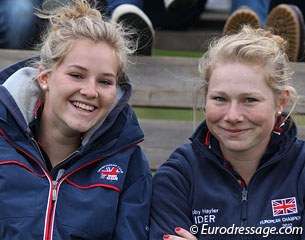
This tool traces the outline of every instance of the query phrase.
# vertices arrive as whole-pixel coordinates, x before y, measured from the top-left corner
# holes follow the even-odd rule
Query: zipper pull
[[[242,202],[247,202],[247,196],[248,192],[246,188],[243,188],[242,193]]]
[[[52,200],[55,201],[57,200],[57,188],[56,190],[58,182],[63,175],[65,171],[65,169],[60,169],[57,174],[56,180],[54,181],[52,181],[52,187],[53,187],[52,191],[53,193]]]
[[[241,201],[242,207],[241,212],[242,210],[241,215],[242,225],[243,227],[243,222],[247,220],[247,204],[248,196],[248,192],[246,188],[243,188],[242,191],[242,197]]]

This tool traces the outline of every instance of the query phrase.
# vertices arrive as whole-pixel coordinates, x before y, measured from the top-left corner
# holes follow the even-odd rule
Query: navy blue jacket
[[[147,160],[138,144],[143,140],[143,135],[133,111],[127,103],[131,93],[131,87],[127,80],[121,87],[124,94],[99,128],[94,129],[79,148],[64,161],[49,171],[31,131],[28,126],[34,116],[34,104],[39,97],[37,92],[38,86],[31,87],[38,83],[31,79],[36,70],[31,68],[24,68],[14,73],[18,69],[24,66],[25,62],[21,62],[1,72],[0,77],[1,83],[6,82],[0,86],[0,240],[46,239],[44,240],[93,239],[108,240],[130,239],[144,240],[148,238],[148,229],[151,198],[151,189],[152,179]],[[26,92],[20,94],[23,89],[32,89],[31,96]],[[18,82],[14,89],[8,82],[14,85],[14,81]],[[25,81],[20,83],[20,76]],[[14,79],[7,80],[8,76]]]
[[[231,239],[286,239],[295,240],[305,238],[301,233],[302,229],[293,229],[294,233],[281,227],[304,226],[305,174],[305,150],[304,141],[296,138],[296,126],[290,118],[282,129],[281,136],[274,132],[267,151],[263,157],[257,170],[247,186],[240,183],[238,174],[231,169],[227,162],[223,160],[218,142],[209,132],[204,121],[198,128],[191,139],[191,143],[183,145],[176,149],[169,158],[158,170],[154,178],[151,217],[151,225],[150,240],[161,239],[164,234],[174,234],[174,227],[181,227],[195,232],[198,239],[210,240]],[[270,234],[271,227],[285,234]],[[245,227],[239,229],[235,227]]]

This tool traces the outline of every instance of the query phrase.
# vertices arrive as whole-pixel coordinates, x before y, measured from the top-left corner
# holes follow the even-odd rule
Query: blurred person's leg
[[[142,10],[143,10],[143,0],[104,0],[104,1],[107,5],[106,9],[109,16],[111,16],[114,10],[119,6],[123,4],[130,4],[135,6]]]
[[[39,34],[40,22],[38,17],[34,15],[35,7],[40,5],[41,0],[0,0],[0,48],[19,49],[27,49],[32,47],[34,39],[37,39],[37,34]]]
[[[207,0],[199,0],[191,7],[174,11],[168,11],[165,7],[164,0],[145,0],[144,5],[144,12],[148,15],[152,22],[155,29],[164,29],[181,30],[185,30],[192,26],[193,22],[198,19],[204,10]]]

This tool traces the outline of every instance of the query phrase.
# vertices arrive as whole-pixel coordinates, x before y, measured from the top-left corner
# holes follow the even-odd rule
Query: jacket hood
[[[19,126],[25,131],[29,131],[28,125],[34,120],[35,114],[35,109],[42,95],[39,85],[36,79],[38,73],[38,69],[28,66],[31,59],[27,59],[8,67],[0,72],[0,82],[2,85],[0,88],[0,102],[3,103],[13,116]],[[94,141],[99,136],[100,136],[110,128],[120,113],[127,104],[128,100],[130,99],[132,88],[128,78],[125,74],[123,77],[123,84],[118,85],[116,98],[106,117],[84,135],[82,141],[82,145],[86,145],[90,141]]]

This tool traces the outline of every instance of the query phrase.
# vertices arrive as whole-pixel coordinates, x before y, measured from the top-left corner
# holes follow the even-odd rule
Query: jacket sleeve
[[[144,240],[148,239],[150,209],[151,205],[152,183],[152,176],[148,164],[148,162],[141,149],[138,147],[134,154],[131,157],[125,182],[122,193],[121,193],[116,225],[113,240]]]
[[[181,227],[189,230],[192,223],[191,204],[192,206],[191,193],[191,183],[190,179],[191,173],[191,169],[190,164],[186,161],[186,157],[181,154],[179,149],[170,156],[170,157],[158,170],[154,177],[153,184],[153,188],[152,205],[150,221],[151,226],[150,231],[150,240],[158,240],[163,239],[163,234],[172,234],[176,235],[174,232],[175,227]]]

